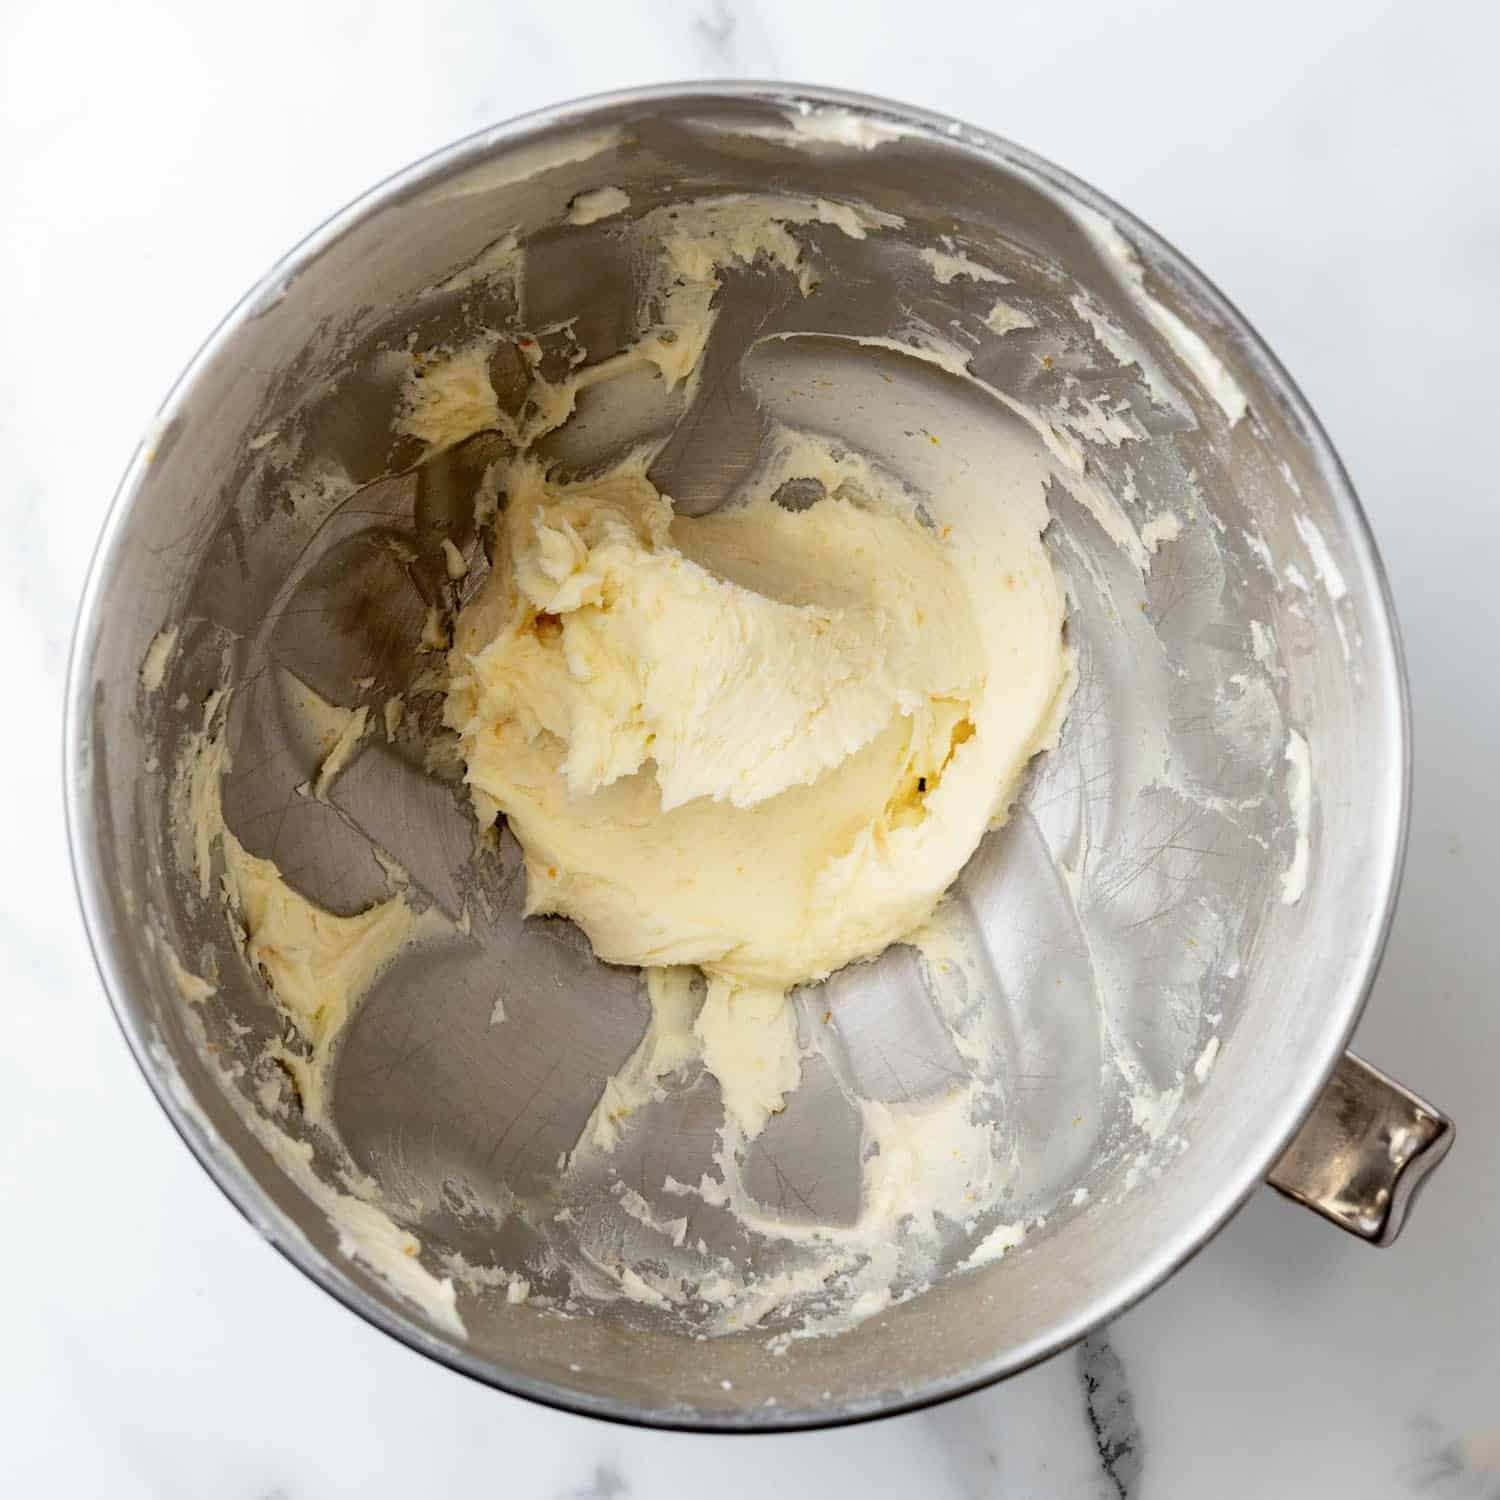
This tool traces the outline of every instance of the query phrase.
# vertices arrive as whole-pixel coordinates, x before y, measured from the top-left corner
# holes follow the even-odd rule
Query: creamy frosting
[[[696,964],[716,978],[785,989],[877,952],[925,919],[989,825],[1005,810],[1025,761],[1052,736],[1069,662],[1061,637],[1063,595],[1039,541],[1042,503],[990,561],[994,594],[1014,600],[1009,610],[977,606],[972,566],[953,563],[972,539],[937,538],[889,493],[869,492],[872,471],[801,444],[802,468],[819,467],[828,496],[805,511],[784,510],[761,487],[739,505],[700,519],[677,517],[635,463],[580,485],[555,486],[528,462],[511,470],[494,571],[460,621],[451,658],[447,720],[460,731],[475,801],[486,821],[503,811],[527,854],[528,911],[565,913],[583,925],[600,957],[619,964]]]

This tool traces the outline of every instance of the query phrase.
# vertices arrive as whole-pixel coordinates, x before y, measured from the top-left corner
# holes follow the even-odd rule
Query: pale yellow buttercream
[[[986,830],[1008,807],[1027,759],[1052,737],[1071,667],[1062,637],[1063,595],[1039,538],[1047,517],[1042,495],[1027,515],[1001,513],[964,534],[919,519],[909,500],[868,464],[798,437],[741,502],[699,519],[677,516],[634,461],[588,481],[561,485],[523,459],[508,474],[493,571],[475,602],[461,615],[449,664],[448,722],[460,732],[474,799],[485,819],[503,811],[526,853],[529,912],[561,912],[579,921],[602,959],[641,966],[695,964],[713,980],[779,993],[879,951],[925,921]],[[793,470],[819,479],[826,497],[801,512],[774,503],[769,486]]]

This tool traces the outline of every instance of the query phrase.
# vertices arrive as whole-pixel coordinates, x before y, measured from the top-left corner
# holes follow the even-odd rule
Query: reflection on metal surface
[[[1267,1177],[1271,1185],[1349,1232],[1379,1246],[1389,1246],[1399,1234],[1416,1193],[1453,1144],[1454,1126],[1441,1112],[1353,1054],[1346,1052],[1302,1129]]]

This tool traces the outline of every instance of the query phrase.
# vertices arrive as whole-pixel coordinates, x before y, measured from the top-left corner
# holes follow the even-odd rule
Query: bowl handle
[[[1438,1110],[1351,1052],[1345,1052],[1302,1128],[1268,1175],[1270,1185],[1351,1233],[1377,1246],[1389,1246],[1400,1232],[1418,1188],[1449,1151],[1455,1134],[1452,1122]]]

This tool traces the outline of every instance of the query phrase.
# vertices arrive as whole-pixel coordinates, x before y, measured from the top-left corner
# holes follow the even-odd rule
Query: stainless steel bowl
[[[1394,1238],[1413,1189],[1452,1141],[1443,1116],[1343,1051],[1377,966],[1396,891],[1407,814],[1408,728],[1402,661],[1384,578],[1359,504],[1316,418],[1245,321],[1180,255],[1092,189],[1012,145],[940,116],[833,92],[747,84],[650,89],[571,104],[473,136],[389,180],[331,220],[273,270],[220,326],[173,391],[120,487],[83,599],[67,695],[66,792],[80,896],[104,982],[133,1052],[171,1120],[216,1181],[273,1245],[360,1315],[436,1359],[509,1391],[598,1416],[728,1431],[810,1426],[894,1412],[996,1380],[1062,1348],[1140,1298],[1194,1252],[1266,1178],[1372,1242]],[[1027,404],[1102,400],[1132,431],[1081,445],[1092,474],[1185,524],[1141,581],[1061,487],[1051,497],[1083,679],[1061,746],[1040,766],[1012,822],[975,856],[957,898],[991,964],[993,1005],[1010,1031],[1008,1126],[1023,1163],[1014,1207],[1035,1225],[1018,1251],[928,1289],[838,1335],[771,1343],[772,1326],[705,1340],[667,1318],[606,1304],[581,1317],[464,1292],[464,1336],[427,1318],[340,1249],[338,1231],[256,1128],[253,1057],[277,1021],[213,904],[200,902],[168,828],[169,777],[208,693],[228,680],[243,704],[276,661],[310,682],[347,682],[414,627],[416,604],[390,596],[375,633],[326,607],[313,628],[267,636],[270,604],[364,525],[339,508],[349,488],[400,468],[382,350],[456,338],[477,318],[505,318],[460,271],[511,228],[536,247],[525,293],[530,327],[571,319],[591,358],[617,344],[634,291],[605,231],[563,224],[574,196],[608,184],[627,189],[634,211],[711,193],[772,191],[865,202],[905,223],[864,243],[810,233],[830,276],[794,326],[828,333],[936,330],[960,343],[976,380]],[[242,718],[288,765],[225,789],[237,833],[269,850],[255,800],[274,802],[281,844],[356,906],[374,875],[348,828],[379,829],[435,903],[454,910],[484,887],[492,911],[463,948],[396,968],[366,1001],[344,1047],[333,1111],[351,1157],[432,1252],[503,1259],[504,1238],[452,1190],[546,1192],[547,1172],[640,1032],[644,1012],[633,976],[598,965],[566,924],[519,921],[513,853],[477,869],[460,800],[395,756],[375,757],[340,819],[283,829],[299,754],[270,699]],[[847,1024],[847,1062],[873,1092],[920,1090],[928,1013],[899,954],[828,982]],[[858,1164],[827,1101],[787,1123],[765,1154],[836,1213]],[[677,472],[741,462],[757,401],[735,372],[749,333],[716,375],[720,414],[690,413]],[[993,268],[1030,327],[985,331],[974,280],[915,277],[921,247],[953,247]],[[220,994],[198,1010],[174,987],[167,950],[218,965]],[[1310,745],[1313,794],[1305,820],[1289,811],[1284,747],[1293,732]],[[165,686],[148,694],[139,668],[158,630],[181,628]],[[702,1149],[715,1119],[689,1097],[674,1118],[673,1148]],[[503,1049],[483,1039],[498,974],[514,996]],[[773,326],[788,296],[763,278],[738,308]],[[1109,1049],[1170,1117],[1136,1118]],[[1308,840],[1304,891],[1283,885],[1300,833]],[[831,426],[855,420],[856,359]],[[381,489],[382,525],[412,503]]]

